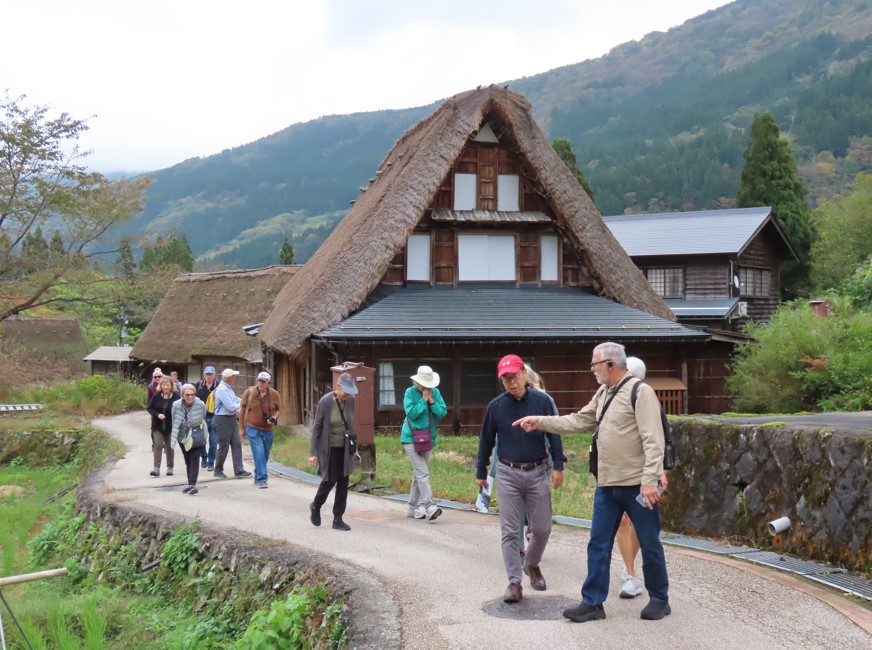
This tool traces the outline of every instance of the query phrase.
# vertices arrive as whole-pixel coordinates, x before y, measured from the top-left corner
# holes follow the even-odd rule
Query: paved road
[[[256,490],[249,480],[215,480],[207,475],[201,493],[193,498],[182,494],[180,477],[149,479],[150,457],[147,415],[137,413],[101,419],[95,423],[128,445],[129,451],[106,476],[107,498],[139,503],[220,526],[239,528],[305,548],[356,567],[381,581],[402,609],[403,648],[413,649],[591,647],[637,650],[641,648],[815,648],[872,648],[872,612],[846,599],[782,573],[696,553],[667,548],[673,614],[660,622],[640,621],[639,612],[648,599],[622,600],[617,597],[620,585],[613,580],[605,621],[577,624],[562,620],[513,620],[492,616],[482,609],[500,598],[507,584],[499,550],[498,518],[471,512],[448,511],[434,523],[407,519],[405,504],[367,495],[351,494],[346,518],[353,530],[348,533],[310,526],[307,513],[315,488],[301,482],[272,476],[269,490]],[[525,599],[556,598],[577,602],[585,564],[586,532],[556,525],[541,566],[548,583],[547,592],[534,592],[524,583]],[[612,577],[620,575],[620,560],[616,551],[612,563]]]

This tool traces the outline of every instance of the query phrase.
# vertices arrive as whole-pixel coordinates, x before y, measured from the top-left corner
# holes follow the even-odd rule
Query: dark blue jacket
[[[555,470],[563,470],[565,459],[562,448],[562,441],[559,435],[545,433],[537,430],[526,432],[518,426],[513,427],[512,423],[527,415],[553,415],[552,401],[547,394],[528,387],[522,399],[516,400],[510,393],[505,392],[491,401],[488,406],[480,434],[476,473],[477,479],[485,479],[494,446],[498,436],[500,458],[517,463],[529,463],[544,459],[549,455],[545,443],[546,435],[550,444]]]

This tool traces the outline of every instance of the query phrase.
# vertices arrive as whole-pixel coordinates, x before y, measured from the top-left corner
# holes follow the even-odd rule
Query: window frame
[[[681,266],[660,266],[656,267],[646,267],[642,269],[643,272],[652,289],[662,298],[667,299],[684,299],[686,294],[686,276],[685,267]],[[651,278],[652,272],[659,272],[663,274],[662,278]],[[674,280],[669,277],[676,272],[679,276],[677,286]],[[677,288],[677,292],[672,291]]]
[[[460,233],[457,237],[457,272],[458,282],[517,282],[518,276],[517,260],[518,256],[518,238],[516,233],[493,234],[485,233]],[[498,245],[507,244],[510,239],[512,258],[510,264],[501,259],[497,264],[491,264],[491,259],[497,260],[509,247],[500,250]],[[487,272],[485,278],[478,274],[473,277],[468,276],[478,270],[483,262]],[[485,249],[478,245],[473,246],[473,240],[479,241],[485,239]],[[465,272],[464,266],[465,262],[472,265],[466,268],[467,277],[463,277]],[[510,267],[511,277],[507,276]]]

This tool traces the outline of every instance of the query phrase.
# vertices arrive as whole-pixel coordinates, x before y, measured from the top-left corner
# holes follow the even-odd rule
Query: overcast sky
[[[528,76],[603,55],[615,46],[654,31],[663,31],[729,2],[722,0],[442,0],[435,2],[408,0],[154,0],[134,3],[115,0],[10,0],[2,4],[3,33],[0,39],[0,92],[8,90],[10,96],[27,95],[26,103],[44,105],[89,120],[90,130],[79,143],[93,152],[87,164],[102,172],[152,170],[247,143],[296,123],[327,115],[423,105],[477,86]]]

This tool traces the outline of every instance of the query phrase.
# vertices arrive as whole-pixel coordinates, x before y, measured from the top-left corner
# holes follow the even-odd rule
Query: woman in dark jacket
[[[162,450],[165,450],[167,463],[167,476],[173,476],[174,460],[174,450],[171,443],[172,423],[172,404],[179,399],[179,394],[175,392],[172,379],[167,375],[160,379],[159,389],[152,397],[148,405],[147,409],[151,417],[151,432],[153,456],[153,469],[149,475],[155,477],[160,476]]]
[[[332,528],[347,531],[351,528],[343,520],[347,499],[349,477],[355,466],[356,449],[354,425],[355,404],[354,397],[358,392],[354,379],[350,373],[342,373],[338,378],[334,391],[327,393],[319,400],[311,434],[309,464],[316,468],[322,480],[310,509],[310,519],[313,525],[320,526],[321,522],[320,510],[335,485],[336,491],[334,496]]]

